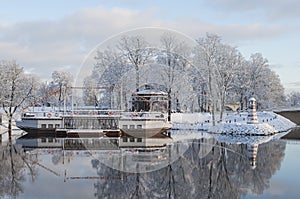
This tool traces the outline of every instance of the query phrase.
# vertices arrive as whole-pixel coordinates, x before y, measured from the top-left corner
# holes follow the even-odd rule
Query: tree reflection
[[[217,143],[211,146],[211,150],[204,156],[200,156],[199,153],[203,148],[203,140],[193,140],[190,145],[187,151],[176,161],[164,168],[159,170],[147,173],[135,174],[124,173],[107,167],[96,159],[92,161],[93,168],[97,169],[98,175],[119,176],[119,178],[99,180],[94,184],[96,191],[95,196],[99,198],[103,198],[107,197],[112,198],[239,198],[248,193],[262,194],[269,186],[269,180],[275,173],[279,169],[284,156],[285,147],[286,143],[282,141],[274,141],[259,145],[255,155],[256,163],[256,167],[253,167],[253,153],[249,153],[249,145],[245,144],[237,144]]]
[[[23,192],[23,188],[22,184],[26,179],[27,168],[32,181],[34,181],[37,175],[37,172],[33,162],[26,158],[26,155],[23,150],[19,147],[10,142],[0,146],[0,169],[1,167],[0,174],[0,196],[1,198],[5,197],[9,197],[16,198],[19,194]]]

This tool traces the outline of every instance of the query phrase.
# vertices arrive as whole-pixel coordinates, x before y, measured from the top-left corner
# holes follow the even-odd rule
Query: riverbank
[[[199,130],[206,131],[212,133],[224,134],[239,135],[271,135],[280,132],[288,131],[289,129],[294,128],[296,124],[285,118],[273,112],[257,112],[258,124],[247,124],[247,120],[248,112],[242,112],[240,113],[236,112],[233,112],[226,114],[223,121],[217,123],[213,127],[210,114],[206,113],[198,113],[190,114],[180,113],[172,115],[173,129],[182,130]]]

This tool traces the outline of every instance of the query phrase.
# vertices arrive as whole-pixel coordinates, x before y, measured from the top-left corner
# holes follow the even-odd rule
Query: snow
[[[220,124],[216,124],[216,126],[211,126],[208,130],[208,132],[215,133],[221,133],[237,135],[265,135],[274,134],[280,131],[278,131],[278,130],[266,123],[258,124],[235,123],[218,123]]]
[[[193,113],[189,114],[183,113],[178,113],[172,114],[173,128],[175,130],[199,130],[206,131],[210,133],[224,134],[233,135],[272,135],[276,133],[288,131],[290,129],[296,126],[296,124],[285,118],[273,112],[257,112],[258,124],[247,124],[247,117],[248,113],[244,112],[240,113],[236,112],[237,113],[228,113],[223,121],[218,123],[214,126],[212,125],[211,118],[210,114],[206,113]]]
[[[231,144],[247,144],[251,145],[256,144],[261,144],[266,143],[270,141],[279,139],[285,135],[289,133],[289,131],[278,133],[273,135],[257,136],[247,136],[239,134],[240,135],[225,134],[207,133],[209,132],[190,130],[174,130],[176,131],[172,131],[172,138],[174,142],[184,142],[182,143],[188,142],[191,140],[198,139],[211,140],[210,143],[212,144],[218,142],[226,143]],[[203,141],[206,142],[208,141]]]
[[[143,90],[136,92],[136,94],[145,95],[167,95],[167,93],[162,91],[153,90],[149,89],[145,89],[147,90]]]

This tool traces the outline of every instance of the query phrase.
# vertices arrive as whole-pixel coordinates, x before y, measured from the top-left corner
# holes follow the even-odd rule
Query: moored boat
[[[21,120],[17,120],[16,122],[16,126],[21,129],[27,132],[43,131],[48,132],[55,132],[55,129],[60,128],[62,124],[62,114],[58,112],[26,112],[28,113],[24,113],[21,117]]]

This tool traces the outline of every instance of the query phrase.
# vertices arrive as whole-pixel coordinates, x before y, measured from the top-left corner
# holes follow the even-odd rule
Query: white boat
[[[55,112],[51,110],[41,111],[35,111],[27,112],[21,115],[21,119],[16,121],[16,126],[21,129],[30,133],[32,132],[36,133],[38,131],[45,132],[45,131],[54,133],[57,129],[68,128],[66,120],[65,121],[63,120],[67,118],[71,118],[73,119],[73,123],[71,123],[75,126],[70,127],[70,129],[81,129],[85,127],[86,126],[81,126],[75,125],[74,121],[77,118],[79,118],[81,125],[86,120],[92,121],[93,119],[98,120],[100,115],[105,115],[102,113],[98,112],[98,110],[91,109],[87,109],[85,110],[81,110],[62,112],[55,111],[57,112]],[[89,129],[96,129],[97,127],[96,128],[93,127]]]
[[[16,122],[16,126],[21,129],[28,132],[41,131],[55,132],[55,129],[60,128],[61,128],[62,122],[62,113],[56,112],[26,112],[28,113],[24,113],[21,117],[21,120],[17,120]]]
[[[86,134],[92,131],[100,131],[108,136],[115,137],[121,136],[120,132],[125,135],[133,137],[146,138],[154,137],[154,136],[172,128],[171,122],[168,122],[164,114],[157,112],[156,113],[150,112],[128,112],[120,113],[120,111],[112,112],[111,110],[109,114],[104,114],[99,112],[87,115],[88,114],[67,114],[63,115],[63,113],[37,112],[29,112],[22,115],[21,120],[16,121],[16,126],[21,129],[27,132],[32,133],[40,132],[56,133],[56,131],[63,131],[63,133],[73,133],[77,131],[83,134],[86,130]]]

